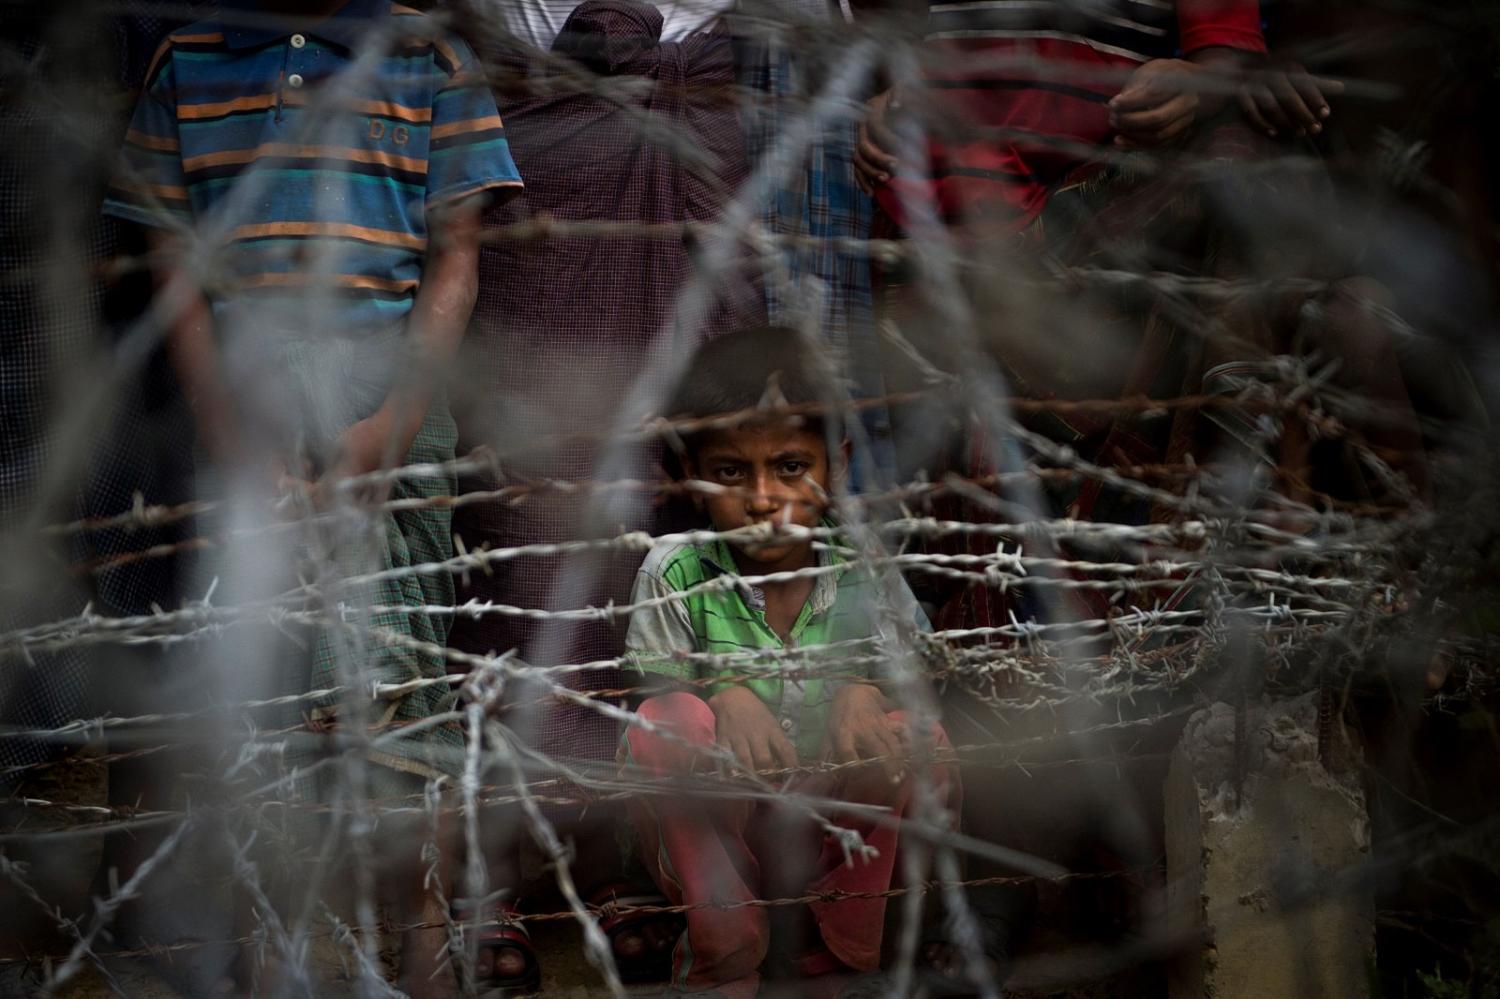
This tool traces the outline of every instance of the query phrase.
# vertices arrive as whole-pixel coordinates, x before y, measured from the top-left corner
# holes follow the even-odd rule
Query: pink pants
[[[787,805],[751,800],[699,799],[689,793],[642,794],[628,803],[647,869],[672,904],[733,903],[760,898],[828,892],[877,892],[889,889],[899,849],[898,825],[855,814],[828,815],[837,825],[857,831],[879,856],[846,865],[840,844]],[[687,912],[687,930],[674,952],[673,984],[688,990],[716,988],[727,996],[754,995],[769,942],[769,918],[765,907],[704,907]],[[632,727],[624,743],[629,762],[652,776],[668,776],[702,768],[703,756],[692,747],[714,745],[716,721],[706,702],[690,693],[674,693],[646,700],[639,709],[642,718],[673,731],[682,742]],[[886,899],[834,899],[809,904],[826,950],[837,962],[822,961],[825,971],[842,966],[866,972],[879,966]],[[790,789],[809,795],[889,808],[904,818],[912,798],[913,780],[891,784],[879,767],[872,766],[798,778]],[[958,815],[960,790],[956,766],[935,763],[930,770],[933,788],[952,816]],[[950,747],[940,726],[932,735],[935,748]],[[805,973],[816,973],[817,957],[803,963]],[[904,721],[903,711],[889,716]]]

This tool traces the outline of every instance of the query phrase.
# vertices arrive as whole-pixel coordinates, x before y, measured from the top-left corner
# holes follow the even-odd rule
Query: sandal
[[[474,929],[478,956],[474,971],[477,984],[482,991],[503,996],[535,994],[540,988],[541,974],[540,965],[528,931],[524,924],[515,920],[516,907],[508,903],[499,903],[490,908],[488,917]],[[507,951],[519,955],[523,962],[521,971],[510,976],[498,973],[501,955]],[[463,923],[471,922],[469,915],[455,905],[454,918]]]
[[[665,981],[671,977],[673,954],[677,941],[686,929],[686,918],[680,913],[616,912],[614,907],[669,906],[670,901],[658,893],[626,894],[632,890],[628,885],[618,883],[604,886],[590,895],[589,904],[600,911],[599,926],[609,940],[618,973],[623,984],[638,984]],[[638,939],[639,953],[622,953],[622,938],[626,934],[634,934]],[[635,946],[627,945],[626,950],[634,950]]]

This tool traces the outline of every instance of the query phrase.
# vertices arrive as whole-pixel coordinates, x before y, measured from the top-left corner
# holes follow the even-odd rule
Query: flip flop
[[[671,976],[673,955],[676,941],[686,929],[686,919],[681,913],[616,913],[613,907],[666,906],[671,902],[659,893],[628,893],[633,890],[626,884],[609,884],[595,891],[589,898],[591,906],[604,910],[599,919],[599,926],[611,943],[611,949],[621,981],[625,984],[641,984],[668,980]],[[638,957],[623,957],[619,952],[616,939],[625,932],[635,932],[641,937],[644,949]],[[651,938],[645,928],[654,924],[663,928],[673,945],[663,948],[653,947]]]
[[[491,995],[516,996],[536,993],[540,990],[541,969],[530,935],[524,924],[513,920],[518,911],[513,905],[502,903],[492,907],[484,921],[480,923],[475,931],[475,944],[480,953],[488,952],[490,973],[486,975],[476,973],[477,983],[481,990]],[[494,969],[498,968],[500,955],[507,949],[519,954],[524,962],[522,971],[514,975],[500,975]],[[454,906],[454,919],[467,923],[470,917],[459,906]]]

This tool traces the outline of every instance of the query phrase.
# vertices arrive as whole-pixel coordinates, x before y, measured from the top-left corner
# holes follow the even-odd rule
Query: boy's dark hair
[[[673,421],[694,420],[780,407],[805,407],[812,411],[795,413],[804,428],[833,444],[843,440],[843,426],[839,404],[843,398],[837,378],[827,360],[794,329],[772,326],[741,329],[704,342],[695,352],[666,411]],[[676,433],[687,453],[675,457],[691,457],[703,439],[717,430],[686,428]],[[676,477],[683,475],[679,462],[668,460],[668,471]]]

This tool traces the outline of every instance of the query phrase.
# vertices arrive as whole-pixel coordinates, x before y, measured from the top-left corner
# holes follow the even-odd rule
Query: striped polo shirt
[[[911,198],[932,199],[939,214],[952,221],[980,219],[1002,226],[1024,227],[1040,214],[1051,191],[1088,160],[1077,146],[1104,146],[1113,140],[1106,102],[1119,92],[1129,73],[1148,61],[1219,47],[1264,53],[1258,0],[933,0],[929,5],[925,83],[936,106],[931,175],[901,178],[880,193],[881,206],[900,220]]]
[[[391,326],[411,310],[429,240],[428,212],[445,201],[522,185],[486,77],[471,49],[418,11],[386,0],[350,0],[329,18],[293,22],[266,15],[251,0],[224,0],[216,17],[174,32],[164,41],[149,71],[104,211],[139,223],[190,230],[215,312],[232,302],[297,325],[356,332]]]
[[[805,760],[820,752],[834,682],[815,677],[784,679],[773,672],[784,660],[740,655],[728,663],[695,658],[683,653],[730,654],[793,648],[813,650],[828,644],[875,638],[884,631],[876,578],[866,568],[846,561],[835,548],[818,548],[816,564],[821,571],[785,642],[767,625],[764,596],[757,586],[740,582],[731,546],[721,539],[699,544],[668,543],[654,546],[638,572],[631,602],[643,605],[632,614],[626,638],[627,661],[634,670],[679,680],[706,679],[758,669],[769,674],[743,683],[764,702]],[[919,630],[929,630],[929,623],[905,582],[893,574],[891,592],[896,618]],[[870,676],[868,658],[873,649],[843,647],[829,651],[835,657],[824,671],[837,676]],[[727,679],[697,691],[706,697],[737,683]],[[816,651],[796,665],[817,668]]]

